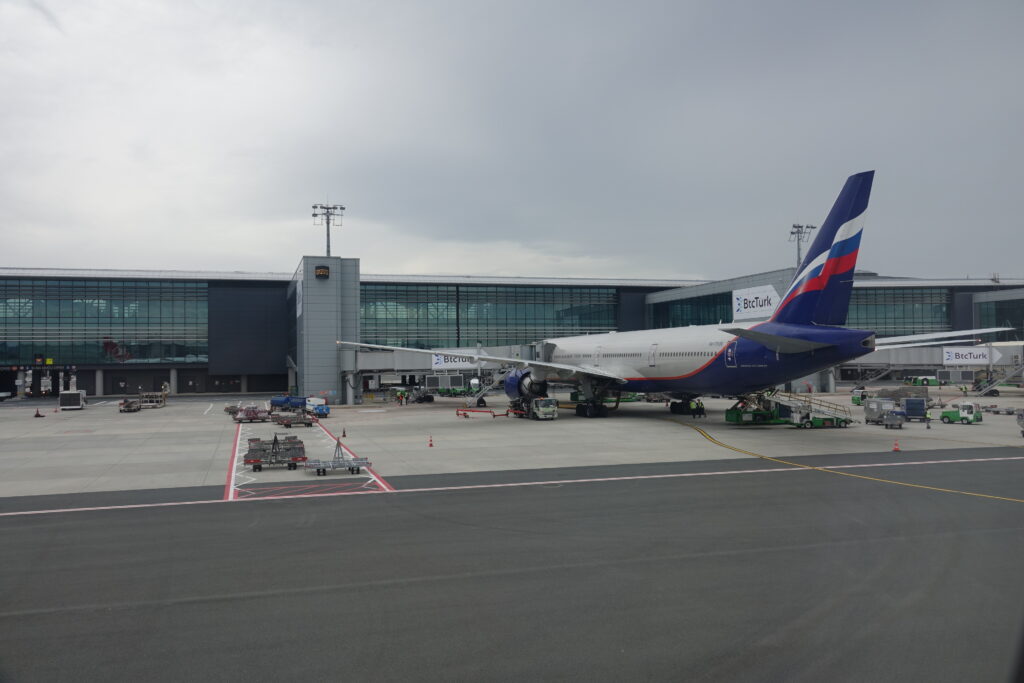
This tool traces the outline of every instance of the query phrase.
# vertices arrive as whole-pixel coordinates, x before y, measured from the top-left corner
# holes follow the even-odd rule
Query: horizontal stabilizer
[[[724,332],[759,343],[778,353],[801,353],[834,346],[833,344],[816,342],[790,337],[766,333],[744,328],[719,328]]]
[[[947,343],[954,344],[953,338],[960,337],[972,337],[976,335],[1006,331],[1014,329],[1010,327],[996,327],[992,328],[986,328],[950,331],[880,338],[876,339],[878,347],[899,343],[914,343],[927,340],[944,339],[951,340]]]

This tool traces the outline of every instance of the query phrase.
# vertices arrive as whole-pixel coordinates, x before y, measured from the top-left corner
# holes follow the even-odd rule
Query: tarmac
[[[55,412],[45,401],[0,403],[0,545],[0,680],[523,680],[694,680],[711,681],[1008,680],[1016,674],[1024,620],[1024,440],[1013,416],[987,414],[979,425],[908,424],[901,431],[857,424],[845,429],[733,426],[722,419],[729,400],[707,399],[708,419],[669,415],[663,404],[624,404],[607,419],[581,419],[566,411],[555,421],[539,422],[480,414],[457,418],[456,403],[338,407],[319,426],[287,430],[264,423],[237,425],[222,411],[225,403],[266,401],[266,397],[172,397],[167,407],[121,415],[114,400],[92,402],[84,411]],[[301,437],[311,458],[331,459],[338,443],[373,464],[359,473],[272,469],[256,473],[243,464],[246,438],[276,433]],[[1024,395],[1016,393],[980,402],[1024,408]],[[848,392],[832,397],[849,405]]]

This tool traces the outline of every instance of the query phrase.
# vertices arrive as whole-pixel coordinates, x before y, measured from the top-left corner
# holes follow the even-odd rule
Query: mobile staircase
[[[844,426],[855,421],[852,417],[852,412],[849,406],[825,401],[808,394],[795,394],[783,392],[775,392],[768,399],[780,405],[785,405],[791,409],[794,423],[801,427],[816,426]]]
[[[972,393],[977,396],[984,396],[990,391],[999,385],[1005,383],[1024,372],[1024,364],[1021,364],[1006,373],[992,379],[981,385]],[[998,396],[998,393],[993,393],[992,396]]]

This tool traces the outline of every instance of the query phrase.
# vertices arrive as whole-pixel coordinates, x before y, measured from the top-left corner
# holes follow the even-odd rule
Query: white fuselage
[[[717,325],[695,326],[600,334],[548,339],[546,343],[554,345],[550,362],[595,367],[631,380],[675,378],[692,374],[711,362],[735,336],[719,329]],[[733,327],[750,327],[750,324],[732,324]]]

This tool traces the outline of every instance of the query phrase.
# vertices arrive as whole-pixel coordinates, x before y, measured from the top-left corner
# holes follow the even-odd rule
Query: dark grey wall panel
[[[653,290],[623,289],[618,291],[617,331],[623,332],[628,331],[641,330],[646,328],[645,312],[645,302],[647,294]]]
[[[275,374],[286,373],[288,314],[286,302],[287,282],[252,283],[210,282],[208,291],[209,301],[209,375],[255,374]]]

